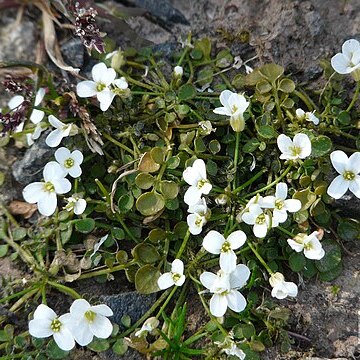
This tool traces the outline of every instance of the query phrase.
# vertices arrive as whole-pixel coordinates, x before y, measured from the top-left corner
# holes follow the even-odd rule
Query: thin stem
[[[81,274],[77,280],[81,280],[94,277],[95,276],[99,276],[104,275],[122,270],[126,269],[127,265],[123,264],[121,264],[119,265],[113,266],[112,268],[108,268],[92,271],[85,273]]]
[[[289,231],[281,226],[277,226],[277,228],[275,229],[277,229],[284,233],[292,238],[293,238],[296,236]]]
[[[308,95],[304,92],[300,90],[294,90],[293,93],[303,101],[307,107],[309,111],[318,110],[317,106],[315,104],[312,100],[312,99],[308,97]]]
[[[21,297],[22,296],[35,289],[38,289],[38,285],[34,285],[34,286],[28,288],[21,291],[8,296],[1,299],[0,298],[0,303],[6,303],[6,302],[15,298]]]
[[[110,136],[110,135],[104,132],[103,134],[102,132],[102,136],[106,138],[106,139],[110,141],[114,144],[126,151],[130,153],[131,155],[135,156],[135,152],[131,149]]]
[[[358,82],[357,83],[356,88],[351,102],[347,108],[346,111],[349,112],[351,110],[358,98],[360,90],[360,81]]]
[[[277,91],[275,84],[273,84],[273,90],[272,92],[274,97],[277,113],[278,117],[282,124],[283,122],[283,116],[282,111],[280,105],[280,103]]]
[[[260,177],[268,170],[266,169],[262,169],[250,179],[240,186],[232,191],[233,194],[236,194],[254,182]]]
[[[237,178],[237,169],[239,153],[240,136],[240,132],[236,132],[236,141],[235,145],[234,162],[234,173],[233,186],[233,190],[235,190],[237,183],[236,184]]]
[[[273,272],[270,268],[266,263],[265,261],[258,252],[252,244],[248,240],[247,244],[250,249],[251,249],[262,265],[263,265],[270,275],[274,274],[273,273]]]
[[[59,291],[71,296],[75,299],[81,299],[82,297],[81,295],[74,290],[64,285],[51,281],[47,281],[47,284],[59,290]]]
[[[188,241],[190,237],[190,233],[189,228],[186,233],[182,243],[176,255],[176,258],[179,259],[184,251],[186,247]]]
[[[164,302],[160,309],[159,310],[156,316],[156,318],[158,318],[164,310],[168,304],[175,293],[178,287],[176,286],[174,286],[167,298]]]

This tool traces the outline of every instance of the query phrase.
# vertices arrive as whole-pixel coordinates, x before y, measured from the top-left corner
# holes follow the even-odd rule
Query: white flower
[[[65,194],[71,190],[71,184],[69,180],[65,178],[65,174],[61,167],[57,162],[51,161],[44,166],[43,174],[44,182],[35,182],[28,185],[23,189],[23,198],[29,203],[37,203],[39,212],[43,215],[48,216],[52,215],[55,212],[57,204],[57,194]]]
[[[287,297],[288,296],[292,297],[296,297],[298,292],[298,289],[296,284],[292,282],[286,282],[284,277],[282,273],[277,272],[272,274],[269,280],[270,285],[273,287],[271,294],[274,297],[279,299],[283,299]]]
[[[242,264],[236,266],[234,271],[230,273],[226,273],[222,270],[219,270],[216,274],[209,272],[205,272],[200,275],[200,280],[203,286],[207,288],[213,295],[210,301],[210,311],[213,316],[220,317],[224,315],[228,307],[235,312],[240,312],[244,310],[247,303],[245,297],[236,289],[241,289],[246,283],[250,275],[250,271],[248,267]]]
[[[230,118],[230,124],[232,128],[235,132],[239,132],[244,130],[245,124],[243,115],[249,105],[249,103],[244,96],[245,95],[234,93],[228,90],[223,90],[220,95],[220,101],[223,107],[216,108],[212,111],[217,114],[229,116]]]
[[[268,214],[264,213],[261,207],[258,203],[254,203],[249,206],[248,211],[243,213],[241,218],[246,224],[253,225],[253,232],[256,237],[261,238],[265,237],[269,228],[270,228],[271,222],[270,216]]]
[[[110,106],[112,102],[115,95],[110,86],[114,81],[116,77],[116,73],[114,69],[108,67],[103,63],[99,63],[94,65],[92,69],[92,75],[93,81],[88,80],[78,83],[76,90],[78,96],[83,98],[92,97],[96,95],[98,100],[100,103],[100,109],[105,112]]]
[[[71,177],[75,178],[78,178],[82,173],[81,167],[80,166],[83,161],[83,155],[79,150],[75,150],[72,152],[66,148],[62,147],[56,150],[54,155],[56,160],[60,165],[66,174],[67,175],[68,173]]]
[[[246,358],[246,354],[238,347],[234,341],[229,341],[228,347],[223,349],[224,352],[228,355],[236,356],[238,358],[242,360],[243,360]]]
[[[37,123],[32,133],[27,133],[26,136],[28,145],[30,146],[34,144],[34,140],[36,140],[40,137],[41,133],[45,130],[45,127],[43,127],[44,122],[40,121],[42,122]]]
[[[288,239],[287,241],[290,247],[297,252],[304,251],[304,254],[308,259],[319,260],[325,255],[325,251],[323,249],[318,237],[320,234],[317,230],[309,235],[302,233],[296,235],[294,239]]]
[[[277,183],[276,189],[275,196],[267,196],[262,199],[261,207],[273,209],[272,227],[276,227],[280,223],[286,222],[287,217],[287,211],[292,213],[296,212],[300,210],[302,205],[300,201],[296,199],[286,199],[287,197],[288,187],[286,183]]]
[[[185,275],[183,274],[184,270],[184,266],[183,262],[179,259],[175,259],[172,263],[171,267],[171,271],[163,274],[160,276],[157,282],[160,289],[163,290],[168,288],[174,285],[178,286],[182,286],[184,284],[185,280]]]
[[[24,97],[21,95],[15,95],[9,100],[8,105],[9,109],[12,110],[13,110],[20,106],[24,101]]]
[[[336,199],[340,198],[346,193],[348,189],[358,198],[360,198],[360,152],[356,152],[352,154],[348,159],[347,155],[342,151],[338,150],[331,153],[330,156],[332,164],[335,169],[339,174],[331,183],[327,190],[327,194],[332,197]]]
[[[48,146],[51,147],[57,147],[61,142],[63,138],[69,136],[74,125],[73,123],[65,124],[63,123],[54,116],[50,115],[48,118],[49,122],[55,129],[49,134],[48,135],[45,141]]]
[[[189,207],[188,212],[190,213],[187,217],[187,223],[189,227],[189,230],[191,234],[196,235],[200,234],[202,230],[202,228],[206,223],[209,216],[209,211],[207,207],[206,200],[202,198],[201,198],[198,203]]]
[[[293,140],[289,137],[283,134],[280,134],[277,139],[277,143],[279,148],[282,153],[280,156],[280,159],[293,160],[299,159],[303,159],[311,155],[311,143],[309,138],[306,134],[300,133],[295,135]]]
[[[339,53],[333,56],[331,60],[331,64],[335,71],[340,74],[348,74],[353,72],[360,68],[360,45],[358,41],[354,39],[351,39],[344,42],[342,46],[342,53]]]
[[[320,121],[314,114],[314,112],[306,112],[300,108],[299,107],[296,111],[296,115],[299,120],[305,120],[311,122],[315,125],[318,125]]]
[[[213,254],[220,254],[220,267],[224,272],[229,273],[235,270],[237,257],[234,251],[242,246],[246,241],[246,236],[244,232],[240,230],[236,231],[232,233],[225,239],[223,235],[216,231],[212,230],[203,238],[203,247],[209,252]]]
[[[74,338],[69,328],[70,314],[65,314],[59,317],[56,314],[53,310],[44,304],[40,304],[37,308],[34,313],[34,319],[29,322],[29,332],[31,336],[38,338],[46,338],[53,335],[55,341],[59,348],[65,351],[71,350],[75,345]]]
[[[183,75],[183,68],[180,66],[175,66],[173,71],[175,76],[176,77],[181,78]]]
[[[159,324],[159,320],[155,317],[151,317],[144,322],[140,330],[136,331],[134,335],[136,336],[134,337],[141,337],[145,336],[149,333],[150,333],[155,329],[157,328]]]
[[[184,202],[188,205],[194,205],[199,202],[202,194],[209,194],[212,188],[212,186],[207,178],[205,162],[201,159],[196,159],[192,166],[185,169],[183,173],[183,177],[186,182],[191,185],[187,190],[184,195]]]
[[[42,110],[34,109],[33,110],[30,116],[30,122],[31,120],[34,124],[38,124],[43,119],[45,114]],[[39,89],[36,94],[34,104],[34,106],[39,106],[42,101],[44,97],[46,92],[44,88],[39,88]]]
[[[63,208],[69,212],[74,211],[74,212],[76,215],[80,215],[85,211],[87,204],[86,200],[79,197],[80,196],[74,195],[70,197],[65,199],[67,202],[66,206]]]
[[[76,342],[82,346],[86,346],[93,340],[94,336],[101,339],[105,339],[109,337],[113,330],[113,325],[107,317],[112,316],[113,312],[107,305],[103,304],[92,306],[84,299],[76,299],[70,307],[70,317],[69,326],[71,329]]]

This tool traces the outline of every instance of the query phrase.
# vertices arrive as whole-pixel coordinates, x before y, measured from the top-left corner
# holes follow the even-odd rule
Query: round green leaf
[[[221,145],[218,140],[212,140],[210,141],[208,146],[211,153],[214,154],[218,153],[221,149]]]
[[[175,182],[171,181],[164,180],[160,182],[160,190],[162,194],[163,194],[165,199],[173,199],[177,197],[179,191],[179,187]]]
[[[135,179],[135,184],[141,189],[146,190],[152,187],[154,183],[155,180],[153,176],[148,173],[141,173],[137,175]]]
[[[134,198],[130,192],[121,196],[120,197],[118,201],[118,206],[119,210],[121,213],[125,213],[132,209],[132,208],[134,204]]]
[[[88,218],[84,219],[76,220],[75,225],[76,230],[82,233],[90,233],[95,227],[95,221],[91,218]]]
[[[150,244],[145,243],[141,243],[136,246],[132,251],[134,258],[139,261],[146,264],[151,264],[156,262],[160,259],[160,255],[154,246]]]
[[[167,161],[167,168],[170,169],[175,169],[179,166],[180,162],[180,158],[177,156],[174,156],[170,157]]]
[[[272,87],[272,86],[268,81],[264,80],[260,80],[256,85],[256,90],[261,94],[265,94],[271,91]]]
[[[313,139],[312,138],[311,144],[312,142],[312,154],[310,154],[314,157],[320,157],[325,155],[330,152],[330,151],[332,147],[332,142],[330,138],[324,135],[321,135],[317,137]]]
[[[166,236],[166,231],[160,228],[155,228],[150,231],[148,237],[151,242],[156,243],[157,243],[166,239],[167,235]]]
[[[259,126],[258,131],[259,135],[267,139],[269,139],[273,138],[277,136],[277,133],[273,127],[269,125],[261,125],[263,126]]]
[[[126,264],[128,260],[128,256],[126,252],[127,251],[121,250],[116,253],[116,259],[119,264]]]
[[[272,63],[271,64],[267,64],[263,66],[259,69],[260,74],[269,81],[272,82],[273,82],[281,76],[282,76],[284,72],[284,68],[282,66]]]
[[[243,147],[243,152],[247,153],[251,153],[253,152],[259,147],[260,143],[258,139],[252,139],[248,141],[247,141]]]
[[[293,253],[289,258],[289,265],[292,271],[293,270],[294,272],[298,272],[302,271],[306,263],[306,259],[302,253]]]
[[[151,265],[146,265],[142,267],[136,272],[135,279],[135,286],[137,291],[142,294],[150,294],[159,291],[159,288],[157,284],[157,281],[160,276],[161,275],[159,270],[155,267]]]
[[[103,352],[109,349],[110,347],[110,346],[109,342],[105,339],[97,339],[97,338],[94,340],[89,344],[86,346],[91,350],[97,352]]]
[[[196,90],[195,86],[191,84],[183,84],[179,89],[178,93],[178,97],[180,101],[184,101],[189,100],[195,97],[197,93]]]
[[[278,89],[279,90],[285,93],[292,93],[295,89],[295,84],[292,80],[285,78],[281,80],[279,84]]]
[[[150,172],[150,173],[158,171],[160,167],[160,165],[153,160],[149,152],[145,152],[142,156],[139,163],[138,168],[140,171],[145,172]]]
[[[118,355],[124,355],[128,349],[128,346],[126,342],[123,338],[121,338],[116,341],[112,347],[113,352]]]
[[[4,245],[0,245],[0,258],[6,256],[6,255],[8,251],[8,245],[6,244],[2,244]]]
[[[156,162],[154,163],[160,164],[160,165],[164,163],[165,154],[163,149],[159,147],[153,147],[155,148],[151,149],[150,154],[151,158]]]
[[[22,239],[25,238],[25,237],[27,233],[25,228],[19,227],[17,228],[15,228],[12,232],[13,240],[17,241]]]
[[[332,269],[328,271],[324,272],[321,272],[319,275],[320,280],[328,282],[329,281],[331,281],[337,278],[341,274],[343,267],[341,261],[339,264]]]
[[[339,224],[337,228],[338,235],[344,240],[347,241],[360,240],[360,224],[354,220],[350,219],[345,219],[347,220],[342,220]]]
[[[250,324],[238,324],[233,327],[233,329],[234,337],[240,339],[247,338],[251,338],[256,333],[255,328],[253,324],[249,323]]]
[[[50,340],[46,348],[46,354],[47,354],[49,359],[55,359],[53,360],[61,359],[65,359],[67,356],[68,358],[69,351],[65,351],[59,348],[55,342],[54,340]]]
[[[163,196],[155,192],[148,192],[143,194],[137,199],[136,203],[136,207],[137,209],[141,214],[145,216],[149,216],[153,215],[157,213],[163,209],[165,205],[165,201]]]
[[[333,240],[326,240],[321,243],[325,252],[325,256],[321,259],[317,261],[316,261],[315,265],[320,272],[327,272],[335,268],[341,261],[341,249],[339,245]]]

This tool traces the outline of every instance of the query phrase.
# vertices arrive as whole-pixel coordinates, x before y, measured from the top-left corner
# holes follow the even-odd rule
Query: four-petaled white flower
[[[214,108],[213,112],[217,114],[229,116],[230,118],[230,124],[232,128],[235,132],[239,132],[243,131],[245,126],[244,113],[248,107],[249,103],[246,99],[244,95],[235,93],[228,90],[223,90],[220,95],[220,101],[223,107]]]
[[[76,215],[80,215],[85,211],[87,204],[86,200],[79,197],[80,196],[74,195],[70,197],[65,199],[67,202],[66,207],[65,205],[64,209],[70,212],[73,210]]]
[[[104,111],[108,110],[112,102],[115,95],[110,86],[114,81],[116,77],[116,73],[114,69],[108,67],[103,63],[99,63],[94,65],[92,69],[92,75],[93,81],[88,80],[80,82],[77,85],[76,91],[78,96],[84,98],[96,96],[100,104],[100,109]]]
[[[205,272],[200,275],[200,280],[203,286],[207,288],[213,295],[210,301],[210,311],[213,316],[220,317],[224,315],[228,307],[232,310],[239,313],[245,309],[247,303],[245,297],[237,290],[242,288],[246,283],[250,275],[250,271],[248,267],[242,264],[236,266],[234,271],[230,273],[226,273],[222,270],[219,270],[216,274],[209,272]]]
[[[261,207],[258,203],[252,203],[248,208],[248,210],[243,213],[241,218],[245,223],[249,225],[253,225],[253,232],[256,237],[261,238],[266,236],[267,232],[271,225],[271,221],[270,216],[263,211]]]
[[[55,128],[47,137],[45,141],[48,146],[51,147],[57,147],[61,142],[63,138],[69,136],[72,130],[73,129],[77,127],[72,123],[66,124],[63,123],[54,116],[50,115],[48,118],[49,123]]]
[[[112,316],[113,312],[107,305],[103,304],[92,306],[84,299],[76,299],[70,307],[70,315],[69,326],[76,341],[79,345],[84,346],[88,345],[93,340],[94,336],[101,339],[105,339],[109,337],[113,330],[113,326],[111,322],[107,317]]]
[[[292,297],[296,297],[298,292],[298,289],[296,284],[292,282],[286,282],[284,277],[282,273],[277,272],[272,274],[269,280],[270,285],[273,287],[271,294],[274,297],[279,299],[283,299],[287,297],[288,296]]]
[[[197,204],[190,206],[189,205],[188,212],[190,213],[187,217],[187,223],[189,227],[189,230],[191,234],[196,235],[200,234],[204,225],[205,225],[209,216],[210,211],[208,209],[205,199],[201,198]]]
[[[201,159],[196,159],[192,166],[185,169],[183,173],[183,177],[186,182],[191,185],[187,190],[184,195],[184,201],[188,206],[194,205],[199,202],[202,194],[209,194],[212,188],[212,186],[207,178],[205,162]]]
[[[67,351],[71,350],[75,345],[74,337],[69,327],[70,319],[70,314],[65,314],[58,317],[56,313],[50,308],[44,304],[40,304],[37,308],[34,313],[34,318],[29,323],[29,332],[31,336],[38,338],[45,338],[53,336],[54,340],[60,349]]]
[[[352,154],[348,159],[347,155],[342,151],[339,150],[332,152],[330,156],[332,164],[335,169],[339,174],[331,183],[327,190],[327,194],[336,199],[340,198],[349,190],[358,198],[360,198],[360,152],[356,152]]]
[[[175,76],[176,77],[181,78],[183,75],[183,68],[180,66],[175,66],[173,71]]]
[[[171,267],[171,271],[163,274],[159,277],[157,282],[160,289],[163,290],[168,288],[174,285],[178,286],[182,286],[184,284],[185,280],[184,270],[184,266],[183,262],[179,259],[175,259],[172,263]]]
[[[220,254],[220,267],[224,272],[229,273],[235,270],[236,266],[236,262],[237,258],[234,250],[240,248],[246,241],[246,236],[244,232],[240,230],[236,231],[232,233],[225,239],[223,235],[216,231],[212,230],[203,238],[203,247],[209,252],[213,254]]]
[[[300,108],[299,107],[296,111],[296,115],[299,120],[305,120],[311,122],[315,125],[318,125],[320,121],[318,117],[315,116],[314,112],[306,112]]]
[[[287,211],[292,213],[296,212],[300,210],[302,205],[300,201],[296,199],[287,199],[288,187],[286,183],[277,183],[276,189],[275,196],[267,196],[262,199],[261,207],[266,208],[273,209],[272,227],[276,227],[280,223],[286,222],[287,217]]]
[[[43,215],[48,216],[52,215],[55,211],[57,206],[57,194],[65,194],[71,190],[71,184],[69,180],[65,178],[65,174],[58,162],[52,161],[45,165],[43,173],[44,182],[35,182],[28,185],[23,189],[23,198],[29,203],[37,203],[39,212]]]
[[[293,160],[299,159],[303,159],[310,156],[312,147],[311,146],[311,142],[308,136],[302,133],[299,133],[295,135],[293,140],[289,137],[283,134],[280,134],[277,139],[277,144],[281,152],[280,159]]]
[[[348,74],[354,72],[354,78],[357,82],[359,79],[360,57],[360,44],[356,39],[351,39],[344,42],[342,46],[342,53],[339,53],[333,56],[331,60],[331,64],[335,71],[340,74]]]
[[[159,320],[155,317],[151,317],[144,322],[140,330],[136,331],[134,335],[136,336],[134,337],[147,337],[145,336],[149,333],[151,333],[158,327],[159,323]]]
[[[71,153],[69,149],[62,147],[56,150],[54,155],[56,160],[60,165],[64,171],[65,175],[69,174],[69,175],[74,178],[78,178],[82,173],[81,167],[80,166],[83,161],[83,155],[79,150],[75,150]]]
[[[309,235],[302,233],[297,234],[293,239],[288,239],[287,241],[290,247],[297,252],[303,251],[305,255],[308,259],[319,260],[326,254],[318,238],[320,234],[317,230]]]

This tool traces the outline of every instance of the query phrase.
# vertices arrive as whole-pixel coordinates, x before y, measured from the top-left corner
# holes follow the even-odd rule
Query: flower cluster
[[[70,308],[70,312],[59,316],[49,307],[44,304],[40,304],[34,312],[33,319],[29,323],[29,332],[31,336],[38,338],[45,338],[53,336],[54,340],[61,350],[68,351],[75,347],[75,342],[82,346],[86,346],[93,341],[94,336],[101,339],[105,339],[109,337],[113,330],[113,326],[107,317],[112,316],[113,312],[107,305],[103,304],[92,306],[84,299],[77,299],[72,304]]]

